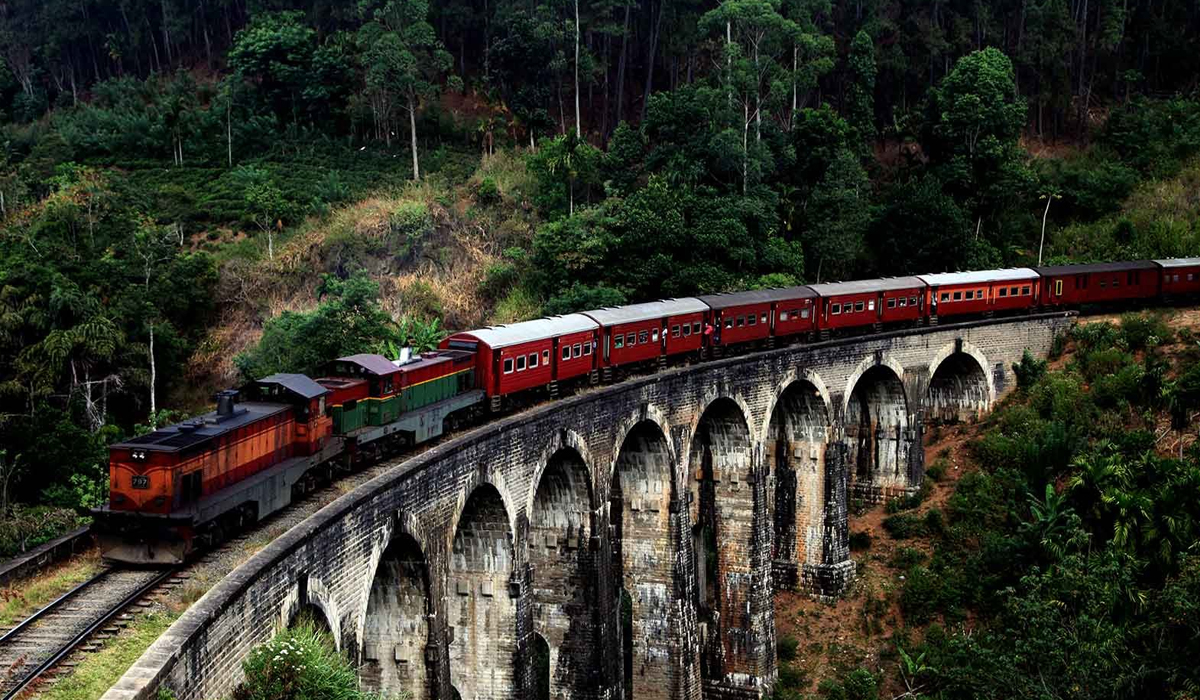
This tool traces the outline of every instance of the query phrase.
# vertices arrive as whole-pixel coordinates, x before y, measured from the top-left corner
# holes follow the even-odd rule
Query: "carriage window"
[[[973,290],[969,290],[965,292],[965,300],[972,300],[974,297],[974,292]]]
[[[810,311],[809,309],[805,309],[801,311],[801,318],[804,319],[808,319],[810,316]]]
[[[624,335],[618,335],[614,337],[614,346],[616,349],[620,349],[624,347]]]
[[[725,328],[730,329],[728,328],[733,328],[734,324],[734,319],[732,317],[724,319],[724,324]]]
[[[1181,277],[1177,274],[1173,276],[1172,282],[1179,282],[1180,278]],[[1191,279],[1191,275],[1188,275],[1189,280]]]
[[[549,365],[549,357],[550,355],[549,350],[542,350],[542,365]]]
[[[631,332],[626,334],[626,344],[629,348],[636,344],[636,337],[635,333]]]
[[[536,353],[531,353],[528,357],[528,366],[530,369],[538,367],[538,353],[534,352]]]
[[[571,349],[569,345],[562,347],[562,360],[565,361],[570,359],[571,355]]]
[[[868,305],[868,310],[875,310],[875,306],[876,304],[875,300],[869,300]]]
[[[837,315],[841,313],[841,306],[838,302],[831,305],[830,314]]]
[[[1119,287],[1119,277],[1114,277],[1112,281],[1112,287],[1115,288]]]
[[[1023,287],[1022,288],[1022,295],[1029,295],[1030,293],[1031,287],[1029,286],[1025,286]]]
[[[1193,281],[1194,277],[1194,274],[1192,273],[1188,273],[1187,276],[1187,281]]]
[[[895,309],[897,304],[896,303],[896,299],[894,298],[889,298],[887,301],[887,308],[890,309]]]
[[[504,374],[508,374],[513,372],[513,360],[510,358],[504,360]]]
[[[593,342],[588,342],[583,345],[583,355],[588,356],[592,354],[593,346]]]
[[[678,338],[680,337],[680,325],[674,325],[671,329],[671,337]]]
[[[855,305],[854,309],[856,312],[860,312],[864,310],[864,302],[860,301],[855,303]]]
[[[946,302],[944,301],[949,301],[950,297],[949,293],[945,292],[941,293],[941,301]]]
[[[1102,289],[1106,288],[1107,282],[1108,281],[1101,279],[1099,285],[1101,289]]]
[[[915,296],[911,297],[910,298],[909,306],[917,306],[918,302],[918,298]]]
[[[748,316],[747,323],[748,321],[748,325],[753,326],[757,324],[757,316],[752,314]]]
[[[1135,274],[1132,270],[1127,273],[1127,284],[1131,285],[1135,284],[1134,277],[1135,279]]]
[[[766,313],[762,313],[760,319],[762,323],[766,324],[768,320],[768,316]]]
[[[691,334],[691,324],[684,324],[682,327],[682,333],[683,337],[689,337]]]
[[[898,306],[901,307],[905,307],[908,305],[907,300],[908,302],[907,298],[901,297],[898,301]]]
[[[787,311],[781,311],[779,314],[779,321],[782,322],[786,322],[788,319],[789,315]]]
[[[582,346],[579,342],[573,345],[572,352],[574,358],[579,358],[582,354]]]
[[[526,359],[524,355],[516,357],[516,371],[522,371],[526,369]]]
[[[659,330],[655,328],[652,332],[652,341],[654,342],[658,342],[659,338]]]
[[[692,324],[692,332],[696,334],[701,334],[701,322],[697,321]]]
[[[999,288],[999,291],[998,296],[1001,297],[1007,297],[1008,288]]]
[[[639,332],[638,337],[638,343],[644,343],[648,342],[648,332],[643,330]]]
[[[962,300],[962,293],[961,291],[957,291],[953,293],[953,300],[956,301]]]

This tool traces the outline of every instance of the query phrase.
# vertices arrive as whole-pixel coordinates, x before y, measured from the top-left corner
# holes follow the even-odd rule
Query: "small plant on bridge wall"
[[[347,659],[338,653],[327,633],[314,624],[306,622],[278,634],[270,641],[254,650],[243,664],[245,679],[233,692],[232,700],[303,700],[319,698],[323,700],[376,700],[377,696],[359,691],[357,674]]]

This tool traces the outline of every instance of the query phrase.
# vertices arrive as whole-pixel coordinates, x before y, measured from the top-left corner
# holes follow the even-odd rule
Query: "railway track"
[[[101,633],[125,609],[164,583],[175,574],[175,570],[125,570],[108,568],[63,595],[0,636],[0,700],[10,700],[19,696],[37,679],[64,660],[77,647],[94,635]]]

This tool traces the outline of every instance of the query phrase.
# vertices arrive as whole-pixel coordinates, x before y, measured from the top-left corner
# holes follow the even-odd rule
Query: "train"
[[[111,445],[109,455],[110,501],[94,511],[94,527],[104,560],[121,564],[176,565],[239,529],[273,514],[338,475],[537,399],[554,398],[576,386],[618,381],[629,374],[787,344],[971,319],[1100,305],[1170,303],[1200,294],[1200,257],[946,273],[826,283],[669,299],[575,313],[448,334],[437,350],[390,359],[376,354],[357,354],[335,359],[322,368],[323,377],[278,373],[217,394],[213,412]]]

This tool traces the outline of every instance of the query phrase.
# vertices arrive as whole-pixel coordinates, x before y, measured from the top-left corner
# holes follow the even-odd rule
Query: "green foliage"
[[[869,533],[865,531],[856,531],[850,533],[848,540],[848,546],[853,551],[865,551],[870,549],[871,545],[872,539]]]
[[[777,638],[777,658],[782,662],[790,662],[796,659],[799,646],[799,640],[794,637],[787,635]]]
[[[337,652],[327,634],[312,624],[303,624],[279,633],[272,640],[253,650],[243,664],[244,679],[234,690],[232,697],[236,700],[302,700],[308,698],[321,698],[325,700],[369,700],[375,696],[359,691],[356,672],[347,659]]]
[[[88,520],[80,516],[74,509],[49,506],[36,506],[14,505],[5,513],[0,515],[0,556],[6,559],[18,555],[77,528],[87,524]]]
[[[256,347],[236,356],[235,363],[244,377],[251,380],[277,372],[296,372],[314,375],[323,364],[334,358],[349,354],[372,351],[386,341],[400,342],[395,325],[378,304],[378,286],[361,272],[343,281],[327,275],[323,277],[319,289],[322,300],[314,310],[307,312],[286,311],[264,324],[263,335]]]
[[[910,569],[924,562],[927,559],[925,553],[918,549],[904,546],[897,549],[889,561],[889,565],[897,569],[906,570]]]
[[[845,675],[840,683],[829,679],[821,683],[819,689],[828,700],[879,700],[878,681],[872,673],[862,668],[857,668]]]
[[[893,539],[906,539],[924,536],[929,532],[925,523],[917,514],[907,513],[892,514],[883,520],[883,525]]]
[[[1018,382],[1018,388],[1027,390],[1038,383],[1046,374],[1048,363],[1033,356],[1029,351],[1025,349],[1021,361],[1013,365],[1013,370]]]

